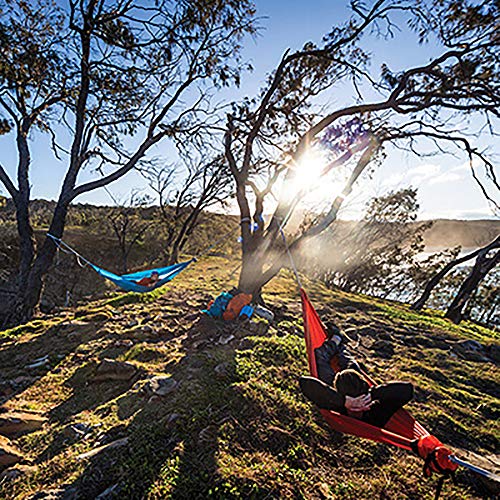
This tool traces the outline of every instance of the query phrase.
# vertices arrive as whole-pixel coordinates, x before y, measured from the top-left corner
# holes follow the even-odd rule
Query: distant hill
[[[424,234],[424,240],[428,251],[458,246],[459,244],[463,249],[476,248],[485,245],[491,241],[500,234],[500,220],[458,220],[436,219],[429,230]]]

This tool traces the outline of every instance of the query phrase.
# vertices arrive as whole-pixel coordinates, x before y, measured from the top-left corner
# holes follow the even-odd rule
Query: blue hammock
[[[161,268],[157,268],[129,274],[121,275],[117,275],[111,272],[101,268],[91,263],[88,264],[101,276],[111,281],[119,287],[127,291],[142,293],[153,290],[165,284],[177,276],[182,271],[193,262],[194,258],[190,260],[177,264]],[[154,272],[158,272],[159,276],[159,280],[152,286],[146,286],[140,285],[135,281],[138,281],[145,277],[149,277]]]
[[[68,251],[76,255],[77,258],[82,261],[93,269],[101,276],[111,281],[119,287],[126,291],[131,292],[143,293],[151,291],[165,284],[174,278],[187,267],[196,260],[195,258],[181,263],[165,267],[152,269],[123,275],[118,275],[97,266],[86,259],[75,250],[63,241],[50,234],[47,234],[55,243],[58,247],[64,251]],[[153,272],[159,273],[159,280],[152,286],[144,286],[136,283],[143,278],[151,276]]]

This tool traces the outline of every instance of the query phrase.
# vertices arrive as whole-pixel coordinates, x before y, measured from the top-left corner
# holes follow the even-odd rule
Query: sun
[[[311,149],[305,152],[295,166],[295,175],[291,183],[290,190],[296,193],[302,192],[305,193],[315,188],[320,186],[323,172],[327,162],[325,156],[318,150]]]

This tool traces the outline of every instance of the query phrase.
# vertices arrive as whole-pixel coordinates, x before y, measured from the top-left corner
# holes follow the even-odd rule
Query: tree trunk
[[[482,251],[478,256],[475,264],[469,275],[463,283],[454,299],[450,305],[445,315],[445,317],[457,324],[462,320],[462,312],[470,298],[481,282],[491,269],[495,267],[500,260],[500,249],[490,258],[487,257],[487,251]]]
[[[17,293],[9,303],[8,312],[1,325],[5,328],[24,323],[32,319],[35,312],[41,296],[43,288],[43,278],[52,264],[56,251],[56,246],[51,239],[46,238],[43,244],[37,254],[36,258],[32,258],[32,262],[27,271],[24,279],[18,283]],[[68,209],[67,203],[60,201],[55,209],[53,218],[49,229],[49,233],[59,238],[62,237],[65,222]]]
[[[439,283],[454,267],[479,255],[481,252],[500,247],[500,235],[491,243],[471,253],[450,262],[428,282],[422,294],[419,298],[410,308],[418,311],[422,309],[429,298],[433,290]]]

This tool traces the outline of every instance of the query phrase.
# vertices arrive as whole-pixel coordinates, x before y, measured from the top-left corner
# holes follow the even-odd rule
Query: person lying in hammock
[[[303,394],[322,409],[330,410],[359,419],[365,422],[378,427],[384,427],[396,411],[401,408],[413,398],[413,384],[406,382],[391,382],[370,387],[363,375],[359,365],[349,352],[343,341],[339,330],[335,325],[327,324],[327,332],[329,336],[321,346],[315,349],[315,354],[318,378],[308,377],[301,377],[300,384]],[[330,364],[334,358],[339,369],[336,373]]]
[[[153,271],[149,277],[145,277],[140,280],[136,281],[136,284],[146,287],[152,287],[156,285],[158,283],[159,279],[159,274],[157,271]]]

